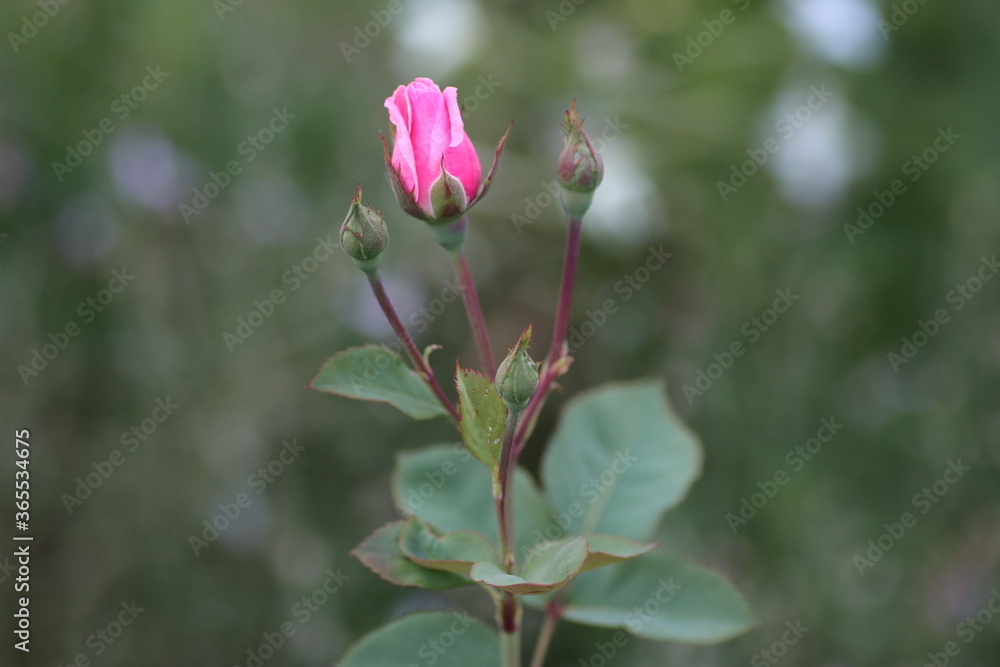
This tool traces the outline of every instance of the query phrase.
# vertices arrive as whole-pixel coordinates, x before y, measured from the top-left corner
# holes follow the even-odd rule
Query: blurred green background
[[[356,403],[303,389],[326,356],[363,341],[392,339],[360,274],[339,250],[329,253],[357,182],[386,214],[392,236],[383,272],[404,321],[416,313],[418,345],[442,344],[433,364],[446,376],[456,356],[473,365],[474,351],[459,302],[421,319],[419,309],[451,294],[449,264],[421,224],[398,211],[385,178],[378,133],[390,127],[381,103],[396,86],[423,75],[459,89],[471,137],[485,163],[510,120],[515,125],[493,189],[471,216],[470,257],[498,351],[534,322],[540,356],[549,339],[566,224],[545,190],[553,178],[562,112],[574,97],[604,153],[607,174],[588,217],[572,324],[585,338],[562,394],[551,400],[524,460],[532,467],[567,395],[608,380],[662,374],[678,409],[703,439],[707,467],[688,500],[663,525],[661,543],[727,574],[748,594],[762,627],[718,647],[668,646],[636,639],[612,665],[922,665],[953,640],[961,652],[948,664],[995,665],[1000,654],[1000,619],[982,611],[1000,584],[1000,410],[1000,284],[991,265],[1000,241],[1000,89],[997,84],[999,6],[992,0],[939,1],[812,0],[711,2],[632,0],[323,2],[75,0],[15,1],[0,8],[6,44],[0,50],[0,339],[6,362],[2,382],[2,534],[12,534],[14,429],[31,429],[33,652],[13,652],[11,545],[0,551],[5,664],[141,666],[240,665],[285,621],[298,629],[265,665],[331,665],[352,641],[396,613],[453,604],[491,616],[478,590],[437,593],[392,587],[347,555],[372,529],[395,517],[387,486],[395,451],[454,438],[447,422],[414,424],[385,405]],[[610,633],[560,625],[549,664],[580,665]],[[189,539],[242,492],[253,500],[217,539],[196,551]],[[672,257],[627,299],[619,284],[661,246]],[[844,426],[808,460],[793,452],[815,436],[824,418]],[[303,450],[261,489],[257,474],[291,442]],[[793,645],[772,647],[796,621],[810,629]],[[115,622],[132,601],[143,610],[116,638]],[[767,314],[780,289],[797,297],[782,315]],[[916,518],[899,539],[884,534],[907,511]],[[761,505],[745,524],[734,522],[744,500]],[[67,501],[88,478],[99,483],[82,502]],[[610,298],[618,308],[602,325],[599,309]],[[337,593],[316,596],[332,573]],[[532,643],[538,618],[527,615],[527,642]],[[958,460],[968,471],[940,482]],[[980,611],[978,631],[959,625]]]

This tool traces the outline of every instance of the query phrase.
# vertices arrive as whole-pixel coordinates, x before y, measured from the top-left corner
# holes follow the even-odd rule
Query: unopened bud
[[[342,227],[340,238],[342,247],[359,268],[367,272],[376,270],[381,262],[381,255],[389,240],[388,231],[381,213],[361,204],[362,189],[359,183],[350,208]]]
[[[594,192],[602,180],[604,170],[603,161],[586,132],[582,129],[583,121],[580,117],[574,101],[566,112],[564,126],[564,146],[557,160],[557,178],[562,188],[562,197],[563,207],[571,218],[581,218],[589,208]]]
[[[530,343],[531,333],[530,325],[525,331],[516,345],[500,365],[496,375],[495,382],[497,391],[509,410],[523,410],[534,394],[539,384],[539,375],[535,363],[528,354],[527,349]]]

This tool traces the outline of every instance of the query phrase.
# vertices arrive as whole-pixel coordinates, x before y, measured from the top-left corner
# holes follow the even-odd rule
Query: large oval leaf
[[[588,556],[588,545],[584,537],[579,537],[565,541],[549,543],[546,548],[535,551],[521,567],[519,574],[510,574],[502,570],[496,563],[484,562],[477,563],[472,567],[470,575],[475,581],[519,595],[539,595],[557,590],[568,583],[580,570]]]
[[[398,585],[440,590],[471,584],[469,580],[451,572],[425,568],[409,559],[401,550],[398,543],[403,521],[397,521],[385,525],[374,532],[350,553],[356,557],[367,567],[387,581]]]
[[[543,460],[542,477],[546,493],[566,532],[574,535],[599,532],[645,542],[651,537],[664,512],[681,501],[700,472],[701,452],[698,440],[671,409],[662,383],[655,379],[606,386],[586,392],[568,403]]]
[[[650,552],[658,545],[654,543],[644,543],[604,534],[596,534],[592,533],[581,537],[587,542],[587,554],[580,571],[582,573],[635,558]],[[578,537],[568,537],[557,540],[538,543],[527,555],[527,560],[533,558],[538,552],[567,544],[582,539]]]
[[[588,544],[588,555],[581,572],[585,572],[639,557],[650,552],[655,548],[657,544],[638,542],[615,536],[603,534],[587,534],[585,537]]]
[[[654,640],[704,644],[724,641],[745,632],[756,624],[756,618],[740,592],[722,576],[686,562],[662,551],[655,551],[640,558],[589,573],[579,575],[574,581],[564,606],[564,618],[579,623],[604,627],[620,627],[636,635]]]
[[[409,368],[398,354],[384,346],[369,344],[338,353],[326,361],[309,385],[310,389],[357,399],[389,403],[413,419],[427,419],[448,414],[432,391],[415,371]]]
[[[339,663],[339,667],[407,667],[432,664],[436,667],[500,667],[498,639],[494,633],[466,612],[429,612],[404,616],[368,634],[352,647]]]
[[[477,462],[461,443],[451,446],[444,445],[399,453],[392,479],[392,491],[398,509],[405,516],[415,514],[423,521],[444,532],[471,530],[484,534],[495,546],[498,542],[496,513],[492,491],[492,478],[488,470]],[[514,475],[514,527],[518,558],[525,558],[535,544],[544,540],[544,531],[550,527],[552,513],[546,501],[528,473],[519,468]]]
[[[481,561],[497,561],[496,551],[482,534],[467,530],[439,533],[414,516],[406,522],[399,534],[399,548],[411,560],[424,567],[467,575],[474,563]]]

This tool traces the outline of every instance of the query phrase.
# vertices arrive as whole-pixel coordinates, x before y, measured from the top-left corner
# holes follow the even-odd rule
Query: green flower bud
[[[534,394],[539,384],[539,374],[535,363],[530,357],[527,352],[531,336],[531,327],[529,326],[522,335],[516,346],[509,351],[508,355],[498,368],[495,380],[497,391],[509,410],[523,410]]]
[[[359,183],[350,208],[342,227],[340,238],[342,247],[359,268],[367,272],[375,271],[381,263],[381,255],[389,240],[388,231],[381,213],[361,204],[362,188]]]
[[[574,101],[566,112],[564,127],[564,146],[557,160],[557,179],[562,187],[562,200],[563,206],[569,216],[575,218],[582,217],[589,208],[594,192],[603,178],[604,166],[600,154],[594,147],[587,133],[582,129],[583,121],[579,116]]]

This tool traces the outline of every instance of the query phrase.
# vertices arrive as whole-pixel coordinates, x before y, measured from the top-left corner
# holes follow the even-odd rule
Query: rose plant
[[[543,456],[539,484],[517,463],[547,398],[573,363],[566,342],[584,216],[603,177],[604,163],[584,129],[574,103],[565,114],[564,145],[555,166],[568,227],[562,279],[555,310],[552,342],[540,364],[530,358],[531,326],[527,327],[498,368],[463,246],[468,232],[467,211],[488,192],[508,134],[501,138],[486,180],[458,108],[456,88],[441,89],[427,78],[400,87],[384,102],[394,129],[392,153],[383,136],[384,157],[397,201],[406,213],[427,222],[433,237],[451,256],[479,354],[480,370],[456,365],[453,402],[428,363],[432,345],[421,352],[398,317],[378,273],[389,238],[382,214],[364,205],[359,184],[341,231],[342,247],[364,273],[407,358],[382,345],[366,345],[341,352],[328,359],[310,385],[313,389],[352,398],[385,402],[414,419],[449,418],[462,442],[400,452],[392,479],[392,492],[403,516],[377,529],[352,552],[375,573],[393,584],[439,590],[476,584],[492,599],[496,612],[496,632],[480,622],[440,611],[407,614],[361,639],[338,663],[343,667],[392,667],[434,663],[443,667],[512,667],[521,665],[523,608],[540,611],[543,619],[531,657],[531,667],[541,667],[559,620],[614,629],[652,640],[712,644],[740,635],[756,622],[743,596],[725,578],[667,553],[651,541],[663,514],[682,500],[701,470],[701,450],[697,438],[672,411],[660,379],[611,383],[570,399]]]

